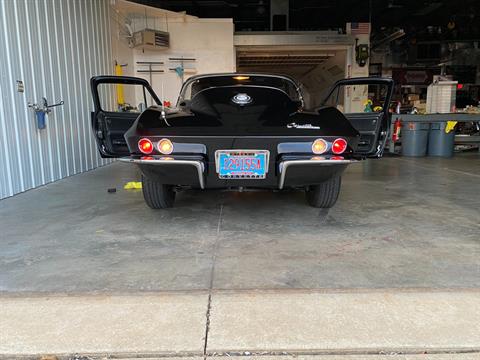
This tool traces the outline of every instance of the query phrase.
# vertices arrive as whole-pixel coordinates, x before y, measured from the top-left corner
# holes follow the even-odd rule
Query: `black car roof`
[[[188,78],[185,82],[185,84],[202,78],[215,77],[220,77],[227,76],[225,77],[234,76],[257,76],[270,77],[281,78],[285,79],[294,83],[297,88],[301,85],[293,78],[287,75],[281,74],[270,73],[238,72],[226,72],[224,73],[212,73],[195,75]]]

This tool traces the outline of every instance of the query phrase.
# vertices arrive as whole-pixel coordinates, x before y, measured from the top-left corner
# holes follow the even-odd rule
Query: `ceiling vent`
[[[132,39],[132,47],[137,48],[141,48],[153,50],[164,50],[169,48],[169,33],[162,31],[149,29],[145,29],[134,33]]]

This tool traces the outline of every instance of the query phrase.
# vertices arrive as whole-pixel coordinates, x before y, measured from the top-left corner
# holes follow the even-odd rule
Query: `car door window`
[[[336,107],[338,110],[345,114],[354,113],[364,113],[368,112],[379,113],[383,112],[386,105],[388,90],[388,86],[384,84],[356,84],[354,85],[338,85],[326,100],[324,104],[325,105]]]
[[[152,105],[151,97],[143,85],[137,84],[124,84],[102,83],[98,85],[98,93],[100,101],[100,107],[105,112],[132,113],[140,113],[149,106]]]

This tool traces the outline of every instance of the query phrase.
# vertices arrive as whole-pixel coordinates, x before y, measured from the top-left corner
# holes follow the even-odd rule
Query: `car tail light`
[[[153,146],[152,142],[149,139],[143,138],[139,140],[138,145],[139,150],[144,154],[151,154],[153,151]]]
[[[341,138],[337,138],[332,144],[332,152],[335,154],[342,154],[347,148],[347,142],[345,139]]]
[[[313,142],[312,147],[312,152],[315,154],[322,154],[326,152],[328,147],[328,145],[326,141],[322,139],[317,139]]]
[[[173,146],[172,142],[168,139],[161,139],[158,143],[158,145],[157,146],[160,153],[165,154],[167,155],[172,153],[173,151]]]

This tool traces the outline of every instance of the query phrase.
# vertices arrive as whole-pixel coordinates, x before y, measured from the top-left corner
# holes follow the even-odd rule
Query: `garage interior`
[[[282,39],[288,44],[288,35],[273,35],[274,39],[270,42],[279,42],[279,44],[263,46],[259,45],[243,45],[249,41],[241,38],[252,37],[252,35],[236,35],[235,40],[242,44],[236,47],[237,72],[254,73],[270,72],[290,76],[301,83],[307,109],[317,107],[326,95],[326,90],[337,81],[345,77],[347,70],[347,55],[348,45],[340,45],[345,39],[338,39],[340,44],[335,46],[327,45],[306,45],[302,46],[282,44]],[[257,40],[257,35],[253,35],[252,40]],[[334,38],[340,37],[335,34]]]
[[[460,9],[454,1],[392,1],[230,0],[220,1],[160,0],[50,0],[30,2],[14,0],[0,2],[0,19],[4,27],[0,35],[0,343],[0,359],[85,360],[116,359],[236,359],[413,360],[480,359],[480,49],[479,2],[467,0]],[[343,175],[339,200],[331,210],[308,207],[300,191],[214,191],[186,190],[178,193],[174,208],[154,211],[145,206],[141,188],[126,185],[142,181],[138,167],[99,156],[90,124],[93,107],[89,77],[106,73],[146,78],[168,107],[174,107],[182,82],[192,75],[221,72],[261,72],[286,74],[302,84],[306,108],[317,108],[334,82],[349,77],[380,76],[393,78],[396,84],[391,109],[391,126],[383,159],[369,159],[350,165]],[[124,87],[124,102],[141,111],[142,94]],[[147,44],[134,35],[148,31],[160,34],[167,43]],[[103,95],[112,109],[119,108],[119,88],[111,86]],[[354,97],[361,109],[369,107]],[[367,47],[367,59],[359,54]]]

